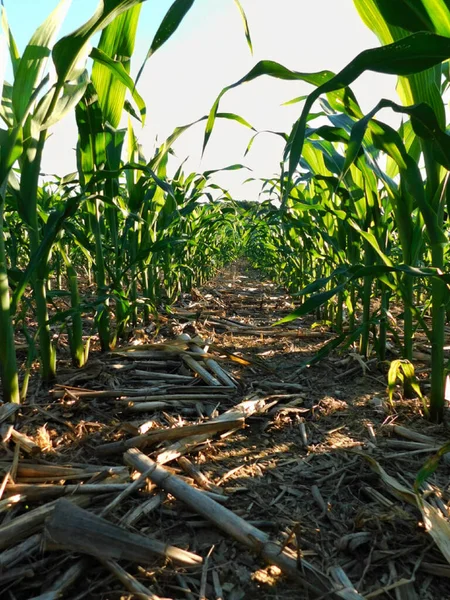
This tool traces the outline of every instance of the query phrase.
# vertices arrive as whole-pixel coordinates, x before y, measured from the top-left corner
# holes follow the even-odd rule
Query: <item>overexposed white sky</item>
[[[249,22],[255,52],[252,57],[247,46],[239,13],[233,0],[197,0],[176,33],[149,61],[138,85],[138,90],[147,103],[147,123],[144,129],[135,121],[135,130],[149,160],[153,152],[156,136],[160,144],[178,126],[188,123],[208,113],[216,97],[223,87],[241,78],[261,59],[274,60],[293,70],[308,72],[326,69],[338,71],[362,50],[379,45],[377,39],[362,23],[351,0],[241,0]],[[236,123],[218,120],[203,160],[201,154],[204,124],[197,125],[181,137],[174,146],[177,158],[172,160],[172,171],[189,155],[185,168],[187,172],[219,168],[235,163],[244,163],[253,170],[218,174],[215,181],[230,190],[236,198],[256,199],[260,189],[260,184],[241,184],[248,177],[269,177],[278,171],[284,145],[281,139],[268,134],[258,136],[249,154],[242,158],[252,132]],[[281,106],[287,100],[308,93],[313,87],[299,82],[282,82],[266,76],[227,93],[222,101],[220,111],[238,113],[259,130],[265,129],[289,132],[301,109],[301,105]],[[52,137],[48,140],[43,161],[43,172],[62,175],[75,170],[76,128],[74,118],[70,116],[52,129]],[[21,52],[32,33],[57,4],[57,0],[5,0],[11,27]],[[144,58],[162,16],[172,4],[171,0],[149,0],[143,4],[133,64],[134,75]],[[365,74],[352,87],[364,111],[371,109],[381,97],[395,99],[395,77],[372,74]],[[93,0],[74,0],[62,32],[67,33],[83,22],[94,12],[96,4]],[[382,116],[389,121],[388,113]]]

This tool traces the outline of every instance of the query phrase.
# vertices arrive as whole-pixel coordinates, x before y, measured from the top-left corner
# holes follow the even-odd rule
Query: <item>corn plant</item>
[[[366,23],[375,31],[384,47],[371,49],[360,54],[336,75],[328,71],[317,73],[304,73],[292,71],[273,61],[261,61],[246,75],[222,91],[213,106],[206,127],[204,145],[209,141],[222,95],[235,87],[264,75],[286,80],[302,80],[317,87],[307,98],[300,117],[294,125],[286,146],[284,157],[287,163],[287,181],[281,178],[282,210],[286,210],[298,183],[298,169],[307,158],[316,133],[309,129],[312,106],[325,94],[328,108],[336,113],[333,123],[346,130],[349,140],[339,139],[345,147],[344,163],[340,163],[332,195],[334,210],[344,208],[347,222],[363,241],[365,264],[339,267],[335,274],[344,278],[344,282],[310,299],[289,318],[294,318],[327,301],[357,279],[364,278],[364,307],[368,306],[373,277],[380,278],[384,284],[393,287],[393,278],[405,304],[405,355],[410,357],[412,349],[412,317],[416,316],[429,338],[432,349],[432,366],[430,414],[434,421],[442,420],[444,401],[444,369],[443,354],[445,310],[448,299],[448,275],[443,274],[447,242],[445,214],[447,199],[450,140],[445,130],[445,114],[442,94],[448,69],[442,65],[450,56],[450,11],[443,0],[403,3],[399,6],[380,0],[355,0],[355,4]],[[363,115],[349,86],[365,71],[374,71],[399,76],[399,91],[403,105],[382,99],[368,115]],[[373,235],[376,230],[381,234],[379,186],[375,183],[373,172],[383,182],[405,264],[393,262],[388,246],[382,247],[380,235]],[[422,316],[413,304],[413,277],[428,278],[431,282],[431,329],[427,326]],[[409,119],[401,134],[375,119],[377,111],[387,107]],[[351,203],[343,206],[339,196],[339,186],[347,185],[349,174],[355,183],[359,179],[365,205],[360,207],[350,184]],[[389,157],[388,168],[399,183],[381,171],[373,159],[380,152]],[[309,162],[314,177],[324,177],[321,164]],[[430,254],[429,268],[417,268],[417,262]],[[314,291],[330,282],[330,278],[323,279],[307,290]],[[418,166],[418,159],[424,159],[425,179]],[[367,329],[363,334],[362,349],[366,349]],[[367,164],[363,165],[362,152]]]

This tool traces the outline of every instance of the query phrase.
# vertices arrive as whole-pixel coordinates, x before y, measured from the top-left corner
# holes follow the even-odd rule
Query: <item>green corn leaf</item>
[[[87,88],[89,81],[89,77],[87,69],[79,75],[78,79],[64,84],[61,95],[58,99],[53,110],[49,110],[53,101],[53,96],[52,92],[47,93],[38,106],[34,114],[34,119],[39,125],[40,131],[47,129],[58,122],[74,109],[83,96]]]
[[[14,80],[13,95],[12,100],[16,121],[20,123],[28,109],[29,103],[35,89],[39,82],[46,65],[47,61],[51,54],[51,46],[70,6],[71,0],[61,0],[56,8],[36,31],[32,36],[20,60]]]
[[[413,0],[398,0],[394,3],[387,0],[374,0],[374,3],[377,7],[385,21],[391,25],[401,28],[411,32],[426,31],[433,31],[433,27],[429,16],[421,1]]]
[[[393,401],[393,396],[397,379],[399,379],[402,383],[407,381],[419,398],[423,398],[419,385],[416,378],[413,364],[409,361],[405,359],[398,359],[391,362],[388,374],[388,392],[391,405]]]
[[[124,86],[129,90],[139,110],[143,125],[145,124],[146,108],[145,102],[137,91],[134,82],[126,71],[122,63],[114,60],[98,48],[93,48],[89,55],[94,61],[98,62],[109,70],[112,75]],[[114,121],[109,123],[115,128],[119,124],[121,113],[122,115],[123,102],[122,93],[119,94],[118,104],[113,105],[109,91],[104,89],[105,77],[96,81],[102,86],[100,93],[96,90],[99,95],[99,103],[100,97],[104,97],[104,105],[107,110],[106,116]]]
[[[100,0],[97,10],[89,20],[75,31],[69,35],[64,37],[57,42],[53,49],[52,55],[58,78],[58,87],[62,87],[66,81],[76,79],[85,68],[85,61],[90,51],[89,44],[90,38],[96,33],[106,27],[118,16],[129,9],[143,2],[145,0]]]
[[[367,241],[381,259],[385,265],[389,266],[393,266],[393,264],[389,257],[384,253],[380,247],[379,242],[376,236],[370,231],[366,231],[362,230],[360,226],[352,219],[348,219],[347,221],[351,227],[352,227],[358,232],[361,237]]]
[[[326,82],[333,80],[334,74],[329,71],[323,71],[316,73],[302,73],[290,70],[275,61],[264,60],[257,63],[246,75],[236,82],[224,88],[220,93],[213,105],[209,114],[205,130],[203,146],[203,153],[208,143],[214,126],[220,102],[224,94],[232,89],[257,78],[266,75],[278,79],[289,81],[304,81],[319,87]],[[340,110],[348,110],[352,115],[361,116],[361,112],[354,96],[351,90],[336,87],[336,90],[331,90],[328,99],[333,109]]]
[[[437,469],[439,465],[441,458],[446,454],[450,453],[450,442],[444,445],[431,457],[427,461],[420,470],[417,475],[415,481],[414,486],[416,493],[419,493],[420,488],[426,481]]]
[[[10,56],[14,77],[16,76],[20,61],[20,54],[11,31],[8,23],[6,10],[2,3],[0,7],[1,19],[1,26],[5,34]]]
[[[251,138],[244,153],[244,157],[249,153],[257,136],[261,134],[266,133],[272,134],[281,137],[286,143],[288,139],[288,135],[286,133],[268,130],[257,131]],[[218,117],[224,113],[220,113],[216,116]]]
[[[191,127],[199,123],[208,119],[208,116],[204,116],[184,126],[177,127],[161,146],[158,151],[155,157],[149,162],[149,166],[156,171],[157,171],[160,165],[165,159],[172,146],[181,135]],[[244,119],[235,113],[219,113],[215,116],[218,118],[234,121],[244,126],[256,131],[254,127]]]
[[[103,30],[98,47],[99,51],[114,61],[108,65],[94,59],[94,64],[92,70],[92,81],[99,97],[99,101],[105,121],[110,123],[113,128],[118,128],[121,119],[125,101],[125,95],[128,88],[133,95],[135,91],[134,82],[129,78],[130,68],[130,62],[134,49],[136,33],[142,4],[138,4],[118,16]],[[146,106],[138,95],[141,104],[134,98],[140,110]]]
[[[427,12],[428,16],[431,21],[435,31],[439,34],[445,36],[450,37],[450,8],[446,0],[422,0],[422,3]]]
[[[324,93],[329,93],[348,86],[367,70],[386,74],[409,75],[423,71],[441,63],[450,57],[450,39],[427,32],[420,32],[383,47],[366,50],[361,53],[336,75],[320,86],[309,95],[305,103],[301,116],[294,126],[290,137],[289,150],[289,178],[291,179],[298,165],[302,152],[305,138],[307,117],[315,101]]]
[[[54,243],[68,218],[74,215],[81,201],[81,196],[75,196],[68,199],[64,207],[51,213],[43,230],[42,238],[37,252],[31,258],[13,294],[11,304],[11,313],[14,314],[34,271],[42,261],[45,261]]]
[[[17,127],[17,126],[8,130],[0,129],[0,191],[6,183],[10,171],[15,162],[19,159],[23,151],[23,132],[22,127]]]
[[[4,80],[3,84],[1,101],[0,110],[0,116],[8,128],[14,127],[14,114],[12,106],[12,100],[13,86]]]
[[[415,198],[424,219],[430,238],[434,241],[444,241],[445,235],[438,223],[437,212],[433,206],[426,199],[422,178],[419,167],[412,157],[408,154],[402,140],[395,130],[378,121],[371,124],[373,140],[376,146],[385,152],[396,162],[411,195]],[[370,121],[377,111],[384,107],[391,107],[397,112],[402,112],[410,115],[414,115],[416,132],[426,139],[431,139],[437,155],[441,162],[446,162],[450,156],[450,137],[440,129],[436,118],[431,108],[424,105],[409,107],[402,107],[388,100],[381,100],[376,107],[355,125],[352,134],[347,153],[345,170],[354,159]],[[405,213],[404,218],[409,218]]]
[[[368,276],[381,278],[389,273],[404,273],[413,277],[427,277],[437,278],[445,282],[448,286],[450,283],[450,273],[441,273],[439,269],[431,268],[419,268],[406,265],[395,266],[383,265],[374,265],[361,267],[360,265],[353,265],[338,271],[341,275],[347,277],[345,282],[333,288],[310,297],[299,307],[281,320],[277,321],[274,325],[278,325],[292,321],[313,311],[322,305],[334,296],[345,289],[348,284],[355,280]]]
[[[164,17],[154,37],[149,50],[136,78],[136,85],[140,78],[147,61],[175,32],[188,12],[194,4],[195,0],[175,0]]]
[[[238,0],[234,0],[240,12],[244,27],[244,30],[248,46],[250,50],[251,54],[253,54],[253,49],[251,37],[247,18],[243,8],[240,1]]]
[[[290,100],[283,103],[282,104],[281,106],[287,106],[298,103],[302,102],[308,97],[307,95],[303,95],[303,96],[296,97]]]
[[[232,171],[244,169],[251,171],[253,170],[244,165],[240,164],[234,164],[223,168],[221,168],[205,171],[203,174],[205,178],[208,178],[213,174],[224,171]]]
[[[357,9],[366,25],[376,34],[382,44],[386,45],[404,38],[408,33],[408,13],[412,12],[420,19],[418,23],[409,25],[409,29],[416,32],[422,30],[446,36],[445,30],[435,29],[431,22],[428,9],[428,16],[424,12],[421,0],[406,0],[409,4],[409,9],[405,10],[405,16],[399,12],[400,5],[396,3],[390,3],[383,0],[382,4],[379,0],[354,0]],[[440,91],[440,84],[442,67],[439,65],[435,67],[419,73],[399,78],[398,92],[404,105],[410,105],[422,102],[429,104],[435,112],[441,125],[445,125],[445,113]],[[395,12],[399,23],[404,19],[404,24],[398,26],[390,22],[393,15],[389,16],[389,12]],[[441,4],[443,0],[430,0],[433,5]]]
[[[102,114],[95,91],[90,83],[83,98],[78,104],[75,111],[78,130],[77,157],[78,169],[81,185],[85,186],[90,183],[97,170],[105,168],[107,160],[107,147],[112,138],[111,132],[107,131],[104,126]]]

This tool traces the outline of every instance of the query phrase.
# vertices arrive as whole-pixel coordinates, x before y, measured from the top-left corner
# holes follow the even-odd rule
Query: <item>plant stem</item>
[[[432,336],[431,345],[432,349],[431,356],[431,385],[430,408],[430,417],[433,422],[440,423],[443,419],[445,401],[444,397],[445,389],[444,356],[444,352],[445,334],[444,330],[445,324],[445,306],[447,298],[447,288],[445,282],[435,277],[432,279],[432,286],[431,290],[432,298]],[[433,266],[442,270],[444,262],[444,248],[442,244],[434,244],[432,247],[432,254]]]
[[[10,311],[10,298],[7,271],[5,246],[4,242],[3,221],[4,200],[0,196],[0,341],[0,371],[3,393],[3,401],[6,402],[20,403],[19,389],[13,325],[11,320]]]

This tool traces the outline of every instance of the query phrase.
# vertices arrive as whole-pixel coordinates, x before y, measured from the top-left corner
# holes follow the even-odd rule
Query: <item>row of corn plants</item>
[[[360,352],[368,354],[370,329],[377,326],[377,346],[380,357],[384,357],[390,303],[395,298],[403,303],[403,356],[411,361],[415,328],[421,327],[428,337],[432,354],[430,413],[432,420],[441,421],[443,416],[445,371],[444,356],[444,330],[449,304],[450,275],[444,271],[448,254],[450,138],[446,130],[446,113],[443,97],[448,85],[448,61],[450,57],[450,8],[445,0],[406,0],[400,4],[380,0],[354,0],[355,6],[363,20],[379,38],[382,46],[362,52],[337,74],[327,71],[308,73],[293,71],[273,61],[261,61],[246,75],[222,91],[210,112],[205,133],[205,147],[210,137],[222,96],[231,89],[265,75],[280,79],[306,82],[315,88],[309,95],[292,101],[303,102],[303,108],[289,135],[279,134],[287,139],[280,177],[266,182],[272,202],[267,201],[255,211],[248,249],[250,256],[279,280],[301,295],[304,301],[285,321],[297,318],[321,307],[341,329],[343,303],[347,305],[352,327],[349,335],[339,335],[338,342],[360,339]],[[350,85],[367,70],[398,76],[399,103],[375,97],[373,110],[364,115]],[[402,126],[396,130],[378,119],[378,111],[387,108],[402,116]],[[320,101],[322,122],[318,125],[312,109]],[[358,306],[362,312],[359,327],[353,319]]]
[[[15,42],[3,4],[0,8],[2,31],[7,43],[14,82],[1,81],[0,178],[0,374],[4,401],[20,402],[20,395],[15,340],[16,328],[21,330],[28,342],[27,371],[35,358],[39,359],[43,381],[50,382],[56,374],[55,328],[67,330],[73,364],[82,367],[88,356],[90,334],[98,335],[101,349],[105,351],[124,333],[127,323],[147,320],[163,304],[171,304],[183,291],[204,280],[238,253],[241,238],[231,198],[211,182],[215,172],[185,175],[180,167],[171,180],[166,173],[172,145],[183,132],[203,119],[176,129],[150,160],[145,159],[134,127],[145,125],[146,105],[136,86],[147,60],[173,35],[196,0],[175,0],[160,24],[135,81],[131,76],[131,62],[143,0],[101,0],[93,16],[73,33],[55,41],[72,0],[62,0],[34,34],[21,55]],[[50,129],[70,112],[75,113],[78,132],[76,173],[43,184],[41,177],[41,162]],[[251,41],[246,18],[239,1],[235,1],[243,17],[246,37],[251,50]],[[237,116],[229,113],[218,116],[251,126]],[[85,333],[86,315],[94,315],[88,337]],[[91,38],[101,32],[96,48],[90,48]],[[92,283],[87,296],[84,292],[85,280]],[[67,310],[61,310],[61,297],[66,302]],[[25,396],[27,376],[21,394]],[[36,322],[30,327],[30,314]]]

